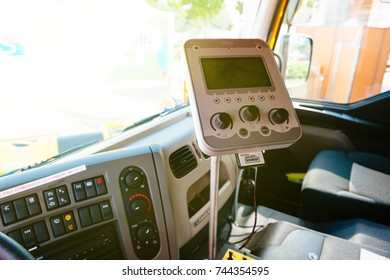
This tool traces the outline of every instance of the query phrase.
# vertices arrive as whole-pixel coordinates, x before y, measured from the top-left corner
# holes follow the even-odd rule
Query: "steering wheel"
[[[29,253],[26,249],[14,240],[8,236],[0,232],[0,260],[31,260],[35,259],[33,255]]]

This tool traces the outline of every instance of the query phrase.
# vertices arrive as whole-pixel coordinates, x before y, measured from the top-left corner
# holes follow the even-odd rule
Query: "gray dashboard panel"
[[[122,198],[120,182],[121,171],[129,167],[135,167],[144,171],[150,196],[149,201],[154,212],[156,225],[158,232],[159,247],[154,259],[169,259],[178,257],[177,248],[174,243],[174,238],[168,239],[165,221],[172,220],[169,205],[163,205],[161,196],[167,196],[166,188],[162,188],[156,173],[155,160],[149,146],[144,147],[128,148],[86,156],[76,159],[55,163],[39,168],[39,172],[34,169],[5,177],[0,179],[0,204],[4,205],[11,201],[14,206],[16,201],[36,194],[41,208],[41,213],[25,217],[5,225],[4,220],[0,221],[0,231],[7,233],[23,230],[29,227],[43,221],[48,231],[49,239],[41,243],[36,242],[29,249],[33,252],[39,247],[43,247],[69,237],[77,235],[106,223],[114,224],[124,259],[138,259],[135,250],[136,245],[132,240],[132,235],[136,234],[137,229],[134,229],[134,225],[129,225],[127,221],[128,212]],[[102,201],[108,201],[112,209],[112,218],[84,228],[81,223],[79,210],[101,204]],[[84,182],[92,178],[99,178],[103,175],[107,188],[107,192],[103,194],[89,197],[79,202],[74,194],[73,183],[78,182]],[[65,185],[69,195],[70,203],[53,209],[48,209],[46,201],[46,192],[57,188]],[[52,217],[60,216],[64,213],[73,213],[76,229],[59,236],[55,236]]]

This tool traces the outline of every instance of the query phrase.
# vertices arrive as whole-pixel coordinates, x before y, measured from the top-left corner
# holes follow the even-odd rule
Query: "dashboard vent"
[[[170,167],[175,177],[179,179],[183,177],[197,167],[197,162],[192,150],[189,146],[184,146],[171,154],[169,158],[169,161]]]

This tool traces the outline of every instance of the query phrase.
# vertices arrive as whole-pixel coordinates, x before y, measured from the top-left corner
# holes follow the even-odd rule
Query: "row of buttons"
[[[49,234],[44,221],[40,221],[38,222],[33,224],[14,231],[8,233],[9,236],[20,244],[25,246],[26,248],[30,248],[48,240],[49,240]]]
[[[82,227],[86,227],[95,224],[99,223],[103,221],[111,219],[113,215],[110,203],[109,201],[106,201],[86,207],[80,208],[78,210],[79,215],[81,224]]]
[[[33,194],[13,201],[11,201],[0,205],[0,213],[4,225],[9,225],[39,214],[42,212],[37,194]],[[75,201],[81,201],[90,198],[102,195],[107,193],[107,187],[103,176],[99,176],[97,177],[78,182],[72,184],[74,192]],[[67,187],[68,186],[64,185],[43,192],[46,207],[48,211],[56,209],[70,204],[70,200]]]
[[[44,195],[46,206],[49,211],[66,205],[69,205],[70,203],[67,187],[64,185],[50,190],[44,191]]]
[[[50,218],[50,222],[54,236],[57,237],[74,231],[77,230],[77,226],[74,215],[73,216],[73,211],[70,211]]]
[[[224,102],[227,103],[231,103],[232,101],[231,97],[227,96],[226,95],[223,99]],[[240,103],[242,102],[242,98],[240,96],[237,96],[233,98],[236,103]],[[217,104],[221,103],[221,99],[218,97],[214,97],[213,99],[213,103],[216,104]],[[253,102],[255,102],[256,99],[255,96],[249,96],[248,99],[248,101]],[[268,97],[268,99],[272,101],[275,100],[275,96],[273,94],[269,94]],[[259,95],[258,98],[261,101],[265,101],[266,97],[263,95]]]
[[[9,236],[22,245],[27,248],[30,248],[48,240],[50,237],[44,221],[40,221],[35,223],[8,233]],[[80,222],[82,227],[84,227],[98,223],[113,218],[112,210],[109,201],[105,201],[100,203],[85,207],[79,209]],[[73,212],[70,211],[50,218],[50,222],[53,234],[56,237],[72,232],[78,229]]]
[[[98,176],[100,177],[93,178],[78,182],[72,184],[75,198],[76,201],[80,201],[98,196],[102,195],[107,193],[107,188],[103,176]]]
[[[80,222],[82,227],[85,227],[99,223],[113,218],[113,214],[109,200],[102,202],[85,207],[81,208],[78,210]],[[50,221],[54,236],[57,237],[77,230],[77,226],[75,218],[73,213],[74,212],[70,211],[50,218]]]
[[[12,201],[0,205],[1,210],[1,214],[4,225],[8,225],[16,222],[39,214],[42,212],[38,198],[36,194],[34,194]]]

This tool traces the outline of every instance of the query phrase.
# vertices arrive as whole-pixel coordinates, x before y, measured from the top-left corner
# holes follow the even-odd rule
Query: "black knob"
[[[135,188],[139,187],[142,183],[142,175],[137,171],[131,171],[130,174],[129,172],[125,178],[126,185],[131,188]]]
[[[145,198],[141,198],[135,198],[131,203],[130,211],[134,214],[139,215],[147,212],[148,206],[149,206],[148,202]]]
[[[139,229],[137,234],[139,239],[142,241],[147,241],[152,239],[154,234],[153,232],[153,228],[149,225],[144,225]]]
[[[227,113],[222,112],[217,114],[214,119],[214,123],[215,127],[221,129],[225,129],[231,126],[232,122],[232,120],[229,114]]]
[[[260,115],[260,112],[257,106],[251,105],[247,106],[242,109],[242,118],[247,121],[254,121],[258,119]]]
[[[270,116],[270,121],[277,124],[281,124],[287,121],[289,117],[289,114],[287,110],[283,108],[276,108],[272,110],[271,109]]]

